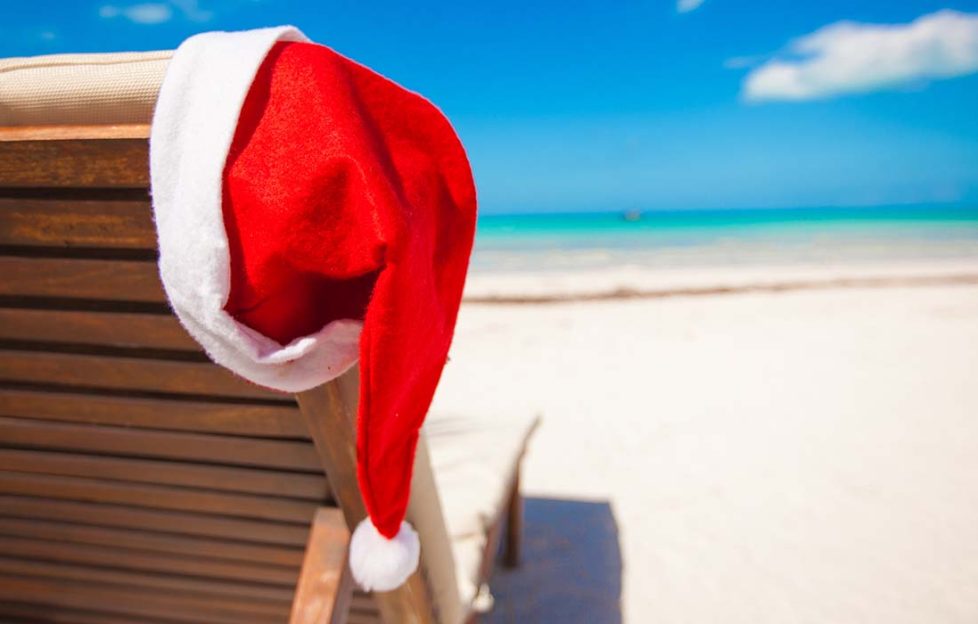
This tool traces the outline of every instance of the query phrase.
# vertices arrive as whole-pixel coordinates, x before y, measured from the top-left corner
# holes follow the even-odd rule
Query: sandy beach
[[[629,269],[583,274],[474,274],[470,280],[451,357],[433,409],[487,414],[536,413],[543,418],[525,463],[527,553],[524,566],[516,572],[499,571],[492,581],[497,604],[489,622],[777,623],[800,622],[972,623],[978,616],[978,260],[935,264],[657,272]]]

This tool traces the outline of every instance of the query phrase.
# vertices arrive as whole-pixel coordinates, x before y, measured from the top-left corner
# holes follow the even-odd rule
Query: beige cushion
[[[159,87],[172,51],[99,54],[73,54],[20,58],[0,59],[0,125],[8,126],[31,125],[70,125],[150,123]]]
[[[456,565],[456,576],[463,604],[469,609],[478,592],[481,581],[480,574],[489,529],[506,506],[508,489],[538,419],[531,417],[502,417],[491,419],[453,415],[431,414],[424,428],[427,437],[431,462]]]

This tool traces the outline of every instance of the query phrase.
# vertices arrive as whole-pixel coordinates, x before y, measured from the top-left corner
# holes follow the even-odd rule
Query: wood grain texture
[[[354,590],[351,600],[350,611],[371,612],[376,613],[376,607],[372,595],[356,587]],[[379,614],[376,615],[379,619]]]
[[[202,491],[158,485],[125,483],[83,478],[0,471],[0,494],[126,505],[147,508],[179,511],[303,524],[308,524],[318,506],[314,503],[285,499],[272,502],[263,497]]]
[[[249,581],[293,588],[298,579],[299,567],[279,566],[177,555],[117,547],[109,547],[0,535],[0,552],[7,556],[79,564],[103,566],[130,570],[194,576],[235,581]]]
[[[0,601],[0,615],[4,624],[133,624],[133,617],[119,614],[68,608],[60,605],[6,601]],[[181,620],[141,615],[139,619],[139,624],[181,624]],[[197,624],[210,624],[202,620]]]
[[[7,350],[0,350],[0,381],[24,382],[61,385],[79,388],[110,389],[178,394],[250,398],[282,399],[288,395],[263,388],[249,382],[227,370],[210,363],[153,360],[149,359]]]
[[[367,611],[351,609],[350,613],[348,615],[346,624],[384,624],[380,614],[376,609]],[[465,624],[478,624],[475,622],[469,622]]]
[[[236,582],[152,573],[128,571],[59,562],[22,560],[0,556],[0,575],[27,576],[56,579],[85,581],[158,590],[165,593],[203,593],[229,598],[244,598],[277,604],[288,608],[292,601],[293,591],[284,587],[243,582]]]
[[[301,548],[249,544],[219,539],[182,536],[136,529],[97,527],[50,520],[6,518],[0,517],[0,535],[84,544],[126,548],[176,555],[296,567],[302,565],[303,553]]]
[[[341,511],[335,508],[319,508],[314,518],[295,596],[291,611],[290,624],[341,624],[345,621],[352,597],[354,584],[349,572],[347,562],[350,534]]]
[[[203,350],[172,315],[35,309],[0,308],[0,340],[10,340],[120,348],[174,350],[202,354]]]
[[[358,523],[366,517],[366,510],[359,490],[356,459],[356,423],[359,388],[359,368],[355,367],[334,381],[296,395],[299,406],[315,445],[317,458],[328,477],[334,498],[343,512],[348,527],[355,528]]]
[[[25,141],[64,140],[69,139],[76,140],[115,139],[148,139],[150,135],[150,124],[103,124],[101,125],[50,125],[12,126],[0,127],[0,142],[7,141]]]
[[[0,256],[0,275],[4,276],[0,284],[0,296],[43,297],[151,303],[162,303],[166,301],[155,262],[130,260],[103,260]]]
[[[75,581],[4,576],[0,578],[0,602],[34,602],[97,612],[101,611],[130,617],[132,622],[141,622],[143,617],[158,617],[196,624],[211,622],[217,624],[260,624],[283,621],[289,614],[279,606],[245,599],[219,600],[212,596],[174,595],[122,586],[109,586]]]
[[[50,519],[76,522],[96,526],[138,528],[180,535],[190,535],[231,539],[253,543],[304,546],[308,533],[308,525],[218,516],[190,512],[134,507],[125,505],[7,495],[0,494],[0,516],[6,517]]]
[[[18,447],[200,462],[204,463],[271,468],[322,474],[318,469],[316,451],[310,443],[298,441],[268,440],[192,433],[126,429],[122,427],[89,427],[75,424],[4,417],[0,417],[0,446]]]
[[[0,187],[96,188],[146,188],[149,183],[148,141],[144,139],[124,138],[98,139],[47,138],[43,140],[18,140],[0,141]]]
[[[330,495],[328,485],[324,475],[299,473],[288,471],[222,466],[199,463],[164,461],[137,458],[5,448],[0,447],[0,470],[19,472],[80,477],[139,483],[146,483],[260,495],[276,498],[286,497],[321,502],[328,500]]]
[[[58,195],[50,197],[0,197],[0,246],[63,248],[90,248],[137,249],[155,252],[158,246],[149,198],[141,200],[97,199],[73,199]]]
[[[0,415],[6,416],[94,425],[113,425],[126,428],[169,430],[243,436],[308,439],[309,434],[296,404],[268,405],[214,402],[191,400],[172,400],[92,395],[74,392],[52,392],[37,390],[6,388],[0,391]]]

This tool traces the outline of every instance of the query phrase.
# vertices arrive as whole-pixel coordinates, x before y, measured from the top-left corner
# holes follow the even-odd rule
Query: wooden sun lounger
[[[408,517],[422,536],[422,568],[395,592],[367,594],[355,590],[344,565],[350,528],[366,516],[356,482],[354,425],[358,380],[355,368],[335,381],[293,397],[256,387],[210,362],[169,311],[157,274],[155,236],[148,194],[148,128],[145,124],[58,126],[0,127],[0,620],[5,622],[142,623],[364,622],[457,624],[476,618],[475,595],[491,573],[493,557],[506,523],[506,562],[515,565],[519,550],[520,508],[518,465],[533,424],[525,421],[505,431],[493,425],[431,426],[419,447]],[[444,485],[453,481],[436,468],[457,464],[453,452],[499,469],[484,482],[461,485],[484,489],[489,500],[479,514],[478,529],[470,531]]]

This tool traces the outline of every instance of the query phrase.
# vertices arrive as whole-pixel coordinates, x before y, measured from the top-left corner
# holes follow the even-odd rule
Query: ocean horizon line
[[[933,215],[966,215],[978,220],[978,200],[957,202],[923,202],[888,204],[818,205],[792,206],[780,207],[776,206],[695,208],[609,208],[605,209],[565,210],[488,211],[479,213],[478,218],[492,220],[514,218],[587,218],[629,217],[648,218],[693,215],[701,216],[748,215],[768,215],[777,214],[801,216],[819,214],[858,215],[876,216],[910,214]]]

